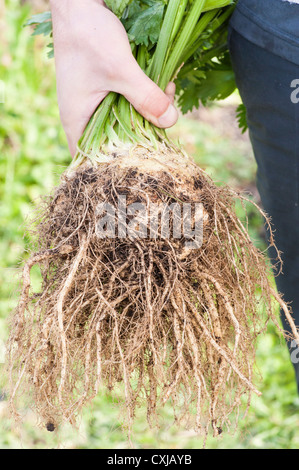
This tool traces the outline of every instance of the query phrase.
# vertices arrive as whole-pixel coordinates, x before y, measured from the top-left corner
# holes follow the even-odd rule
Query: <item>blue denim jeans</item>
[[[291,304],[296,325],[299,326],[299,4],[290,4],[281,0],[240,0],[230,23],[229,44],[231,58],[240,94],[246,107],[250,138],[257,163],[257,184],[264,209],[271,216],[275,231],[276,244],[282,253],[283,265],[283,273],[276,278],[278,290],[284,295],[284,299]],[[299,392],[299,364],[292,361],[295,369],[297,384]],[[295,343],[288,342],[290,352],[294,352]],[[282,319],[285,329],[289,331],[288,325],[282,313]],[[269,249],[269,254],[274,262],[275,253]]]

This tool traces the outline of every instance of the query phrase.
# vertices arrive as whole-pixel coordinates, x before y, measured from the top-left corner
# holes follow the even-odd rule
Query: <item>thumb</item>
[[[164,93],[141,69],[135,60],[131,66],[126,68],[121,81],[116,92],[121,93],[134,107],[143,117],[158,127],[163,128],[168,128],[174,125],[178,119],[178,112],[172,103],[174,98],[174,86],[170,86],[169,94]]]

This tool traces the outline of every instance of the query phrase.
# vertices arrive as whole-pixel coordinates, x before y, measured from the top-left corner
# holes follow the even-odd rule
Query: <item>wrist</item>
[[[106,6],[104,0],[50,0],[50,6],[52,10],[57,10],[62,11],[66,10],[66,11],[77,4],[80,4],[82,7],[85,3],[88,7],[88,4],[92,4],[96,2],[97,3],[101,5]]]

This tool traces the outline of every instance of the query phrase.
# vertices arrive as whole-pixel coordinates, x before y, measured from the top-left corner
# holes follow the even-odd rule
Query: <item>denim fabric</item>
[[[232,18],[229,39],[230,54],[240,94],[247,109],[249,132],[257,164],[257,184],[264,208],[272,218],[277,246],[282,253],[283,263],[283,273],[276,278],[278,290],[283,293],[286,301],[291,303],[296,325],[299,326],[299,104],[298,99],[291,99],[291,95],[294,90],[290,84],[298,78],[297,88],[299,92],[299,5],[286,3],[279,0],[241,0]],[[299,364],[293,362],[299,392]],[[296,345],[288,343],[290,352],[294,353]],[[269,253],[274,263],[275,253],[270,249]],[[282,320],[286,329],[288,329],[283,313]],[[295,7],[297,18],[292,17]],[[297,50],[297,58],[292,54]]]
[[[239,0],[235,12],[231,21],[231,26],[244,37],[250,41],[285,59],[289,60],[299,65],[299,4],[293,4],[279,0]]]

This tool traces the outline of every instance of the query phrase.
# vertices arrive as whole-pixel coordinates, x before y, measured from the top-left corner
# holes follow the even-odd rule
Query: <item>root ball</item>
[[[259,393],[254,384],[255,349],[257,337],[265,329],[269,319],[276,321],[276,308],[279,303],[287,309],[278,295],[274,295],[268,278],[269,270],[264,257],[251,242],[246,230],[235,214],[234,205],[237,196],[229,188],[216,186],[203,171],[182,154],[170,152],[150,153],[136,147],[132,155],[115,158],[112,162],[95,167],[86,164],[71,173],[65,173],[58,188],[41,206],[34,229],[36,249],[24,268],[20,301],[12,317],[8,353],[11,378],[10,404],[17,414],[17,398],[27,385],[33,393],[34,407],[51,430],[65,420],[73,423],[84,405],[95,397],[102,386],[112,391],[121,383],[124,389],[124,407],[129,425],[133,422],[137,408],[146,405],[149,425],[156,425],[159,410],[168,403],[173,406],[176,421],[182,425],[219,434],[229,425],[229,415],[240,406],[243,394],[250,400],[252,392]],[[186,233],[177,234],[184,225],[183,206],[189,207],[190,233],[199,221],[194,211],[195,205],[202,207],[200,218],[202,233],[201,245],[191,245]],[[42,289],[36,293],[31,285],[30,270],[35,265],[39,266],[42,278]],[[166,231],[163,216],[171,204],[173,209],[168,219],[169,225]],[[156,218],[145,216],[153,206]],[[125,203],[125,210],[120,216],[119,205]]]

